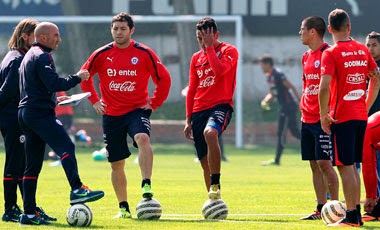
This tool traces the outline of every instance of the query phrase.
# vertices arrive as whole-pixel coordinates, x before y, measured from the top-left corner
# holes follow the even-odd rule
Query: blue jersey
[[[65,78],[60,78],[57,73],[53,59],[50,53],[51,49],[46,47],[39,43],[33,43],[32,47],[26,54],[20,66],[20,101],[19,108],[27,107],[35,109],[46,109],[54,111],[56,106],[56,92],[68,90],[81,82],[81,78],[76,75],[70,75]]]

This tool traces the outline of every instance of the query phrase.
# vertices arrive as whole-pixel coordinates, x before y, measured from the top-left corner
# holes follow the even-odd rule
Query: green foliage
[[[207,197],[207,192],[203,182],[203,177],[200,164],[194,162],[194,151],[191,145],[153,145],[155,154],[152,187],[156,197],[163,206],[163,215],[159,221],[140,221],[135,218],[135,207],[141,199],[140,172],[138,164],[133,163],[136,156],[136,149],[126,163],[126,171],[128,182],[128,198],[134,219],[111,219],[118,212],[118,204],[110,180],[110,167],[108,161],[92,161],[91,154],[94,148],[77,147],[77,153],[80,175],[84,183],[94,190],[101,189],[105,191],[105,197],[97,202],[87,203],[93,212],[94,218],[90,229],[212,229],[318,229],[324,227],[323,221],[300,221],[299,218],[312,212],[316,208],[315,197],[311,181],[311,174],[308,162],[302,162],[298,148],[286,148],[280,166],[261,166],[260,163],[273,157],[275,149],[268,147],[255,147],[251,146],[244,149],[236,149],[230,145],[226,145],[226,154],[230,161],[222,163],[222,197],[229,207],[229,214],[227,220],[221,221],[205,221],[201,214],[201,208]],[[61,167],[50,167],[48,162],[44,162],[44,166],[39,178],[37,197],[37,204],[43,207],[48,214],[57,217],[58,221],[46,227],[40,225],[39,229],[71,229],[66,222],[65,217],[66,212],[69,207],[69,193],[70,189]],[[3,222],[0,229],[11,229],[18,228],[20,224]],[[366,227],[375,229],[379,223],[365,223]],[[0,154],[0,167],[4,168],[4,154]],[[3,208],[3,196],[1,192],[0,199],[0,204]],[[363,188],[361,197],[365,197]],[[19,198],[19,205],[23,204]]]

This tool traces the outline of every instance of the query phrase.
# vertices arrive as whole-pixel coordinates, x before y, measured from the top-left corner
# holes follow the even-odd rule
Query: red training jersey
[[[213,107],[218,104],[227,103],[233,106],[233,99],[236,83],[236,73],[237,69],[238,53],[236,48],[228,43],[222,42],[216,47],[211,46],[206,48],[206,50],[201,50],[193,54],[190,65],[189,76],[189,87],[186,98],[186,116],[191,117],[192,113],[208,109]]]
[[[322,55],[321,75],[328,75],[332,76],[330,87],[330,115],[340,123],[350,120],[367,120],[368,117],[365,100],[366,96],[366,81],[369,71],[376,69],[377,65],[365,45],[352,39],[348,41],[339,41],[333,46],[325,50]]]
[[[376,150],[380,150],[380,112],[376,112],[368,118],[367,128],[366,129],[363,147],[363,155],[362,164],[363,180],[365,185],[366,195],[367,198],[377,198],[377,188],[378,184],[377,181],[377,177],[376,160],[377,162],[376,154]]]
[[[72,106],[61,106],[57,105],[55,108],[55,110],[56,116],[65,115],[73,115],[73,110]],[[56,97],[65,96],[67,96],[67,94],[63,91],[61,91],[56,93]]]
[[[320,120],[318,95],[321,76],[320,74],[321,66],[321,62],[322,52],[330,46],[326,43],[323,43],[316,51],[310,50],[306,51],[302,58],[303,75],[302,79],[303,81],[303,85],[302,96],[300,102],[300,109],[302,113],[301,121],[305,123],[315,123]]]
[[[171,83],[170,75],[168,71],[154,52],[148,47],[143,44],[136,42],[132,40],[130,45],[126,48],[122,49],[117,47],[114,42],[108,44],[96,50],[92,54],[82,67],[82,69],[87,69],[90,74],[89,81],[81,81],[81,87],[84,92],[91,92],[90,101],[93,104],[99,101],[99,97],[94,88],[92,76],[97,73],[99,78],[99,84],[102,102],[106,104],[105,111],[105,115],[119,116],[141,107],[149,103],[153,109],[161,106],[168,96]],[[156,86],[155,90],[149,102],[148,85],[150,77]]]

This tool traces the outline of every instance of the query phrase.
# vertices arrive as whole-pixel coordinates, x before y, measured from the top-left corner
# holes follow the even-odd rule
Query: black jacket
[[[39,43],[33,43],[32,47],[26,54],[20,66],[20,99],[19,108],[27,107],[29,108],[54,110],[56,105],[56,92],[61,91],[66,91],[75,86],[81,82],[81,78],[76,75],[70,75],[65,78],[60,78],[57,74],[53,59],[50,53],[51,49],[46,47]]]

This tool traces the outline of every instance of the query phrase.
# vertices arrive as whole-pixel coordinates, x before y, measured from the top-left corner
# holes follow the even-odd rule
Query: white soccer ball
[[[67,223],[71,226],[85,227],[90,226],[93,216],[91,209],[86,205],[84,204],[73,204],[68,210],[66,216]]]
[[[153,198],[144,198],[137,204],[136,209],[136,214],[139,220],[157,220],[161,217],[162,211],[162,207],[158,200],[157,200]]]
[[[335,223],[339,221],[344,218],[345,218],[346,214],[346,208],[345,204],[337,200],[332,200],[328,202],[322,207],[321,213],[322,219],[325,224],[330,224]]]
[[[202,213],[205,219],[226,219],[228,214],[228,208],[225,202],[221,199],[214,200],[210,199],[209,199],[204,204],[202,208]]]

